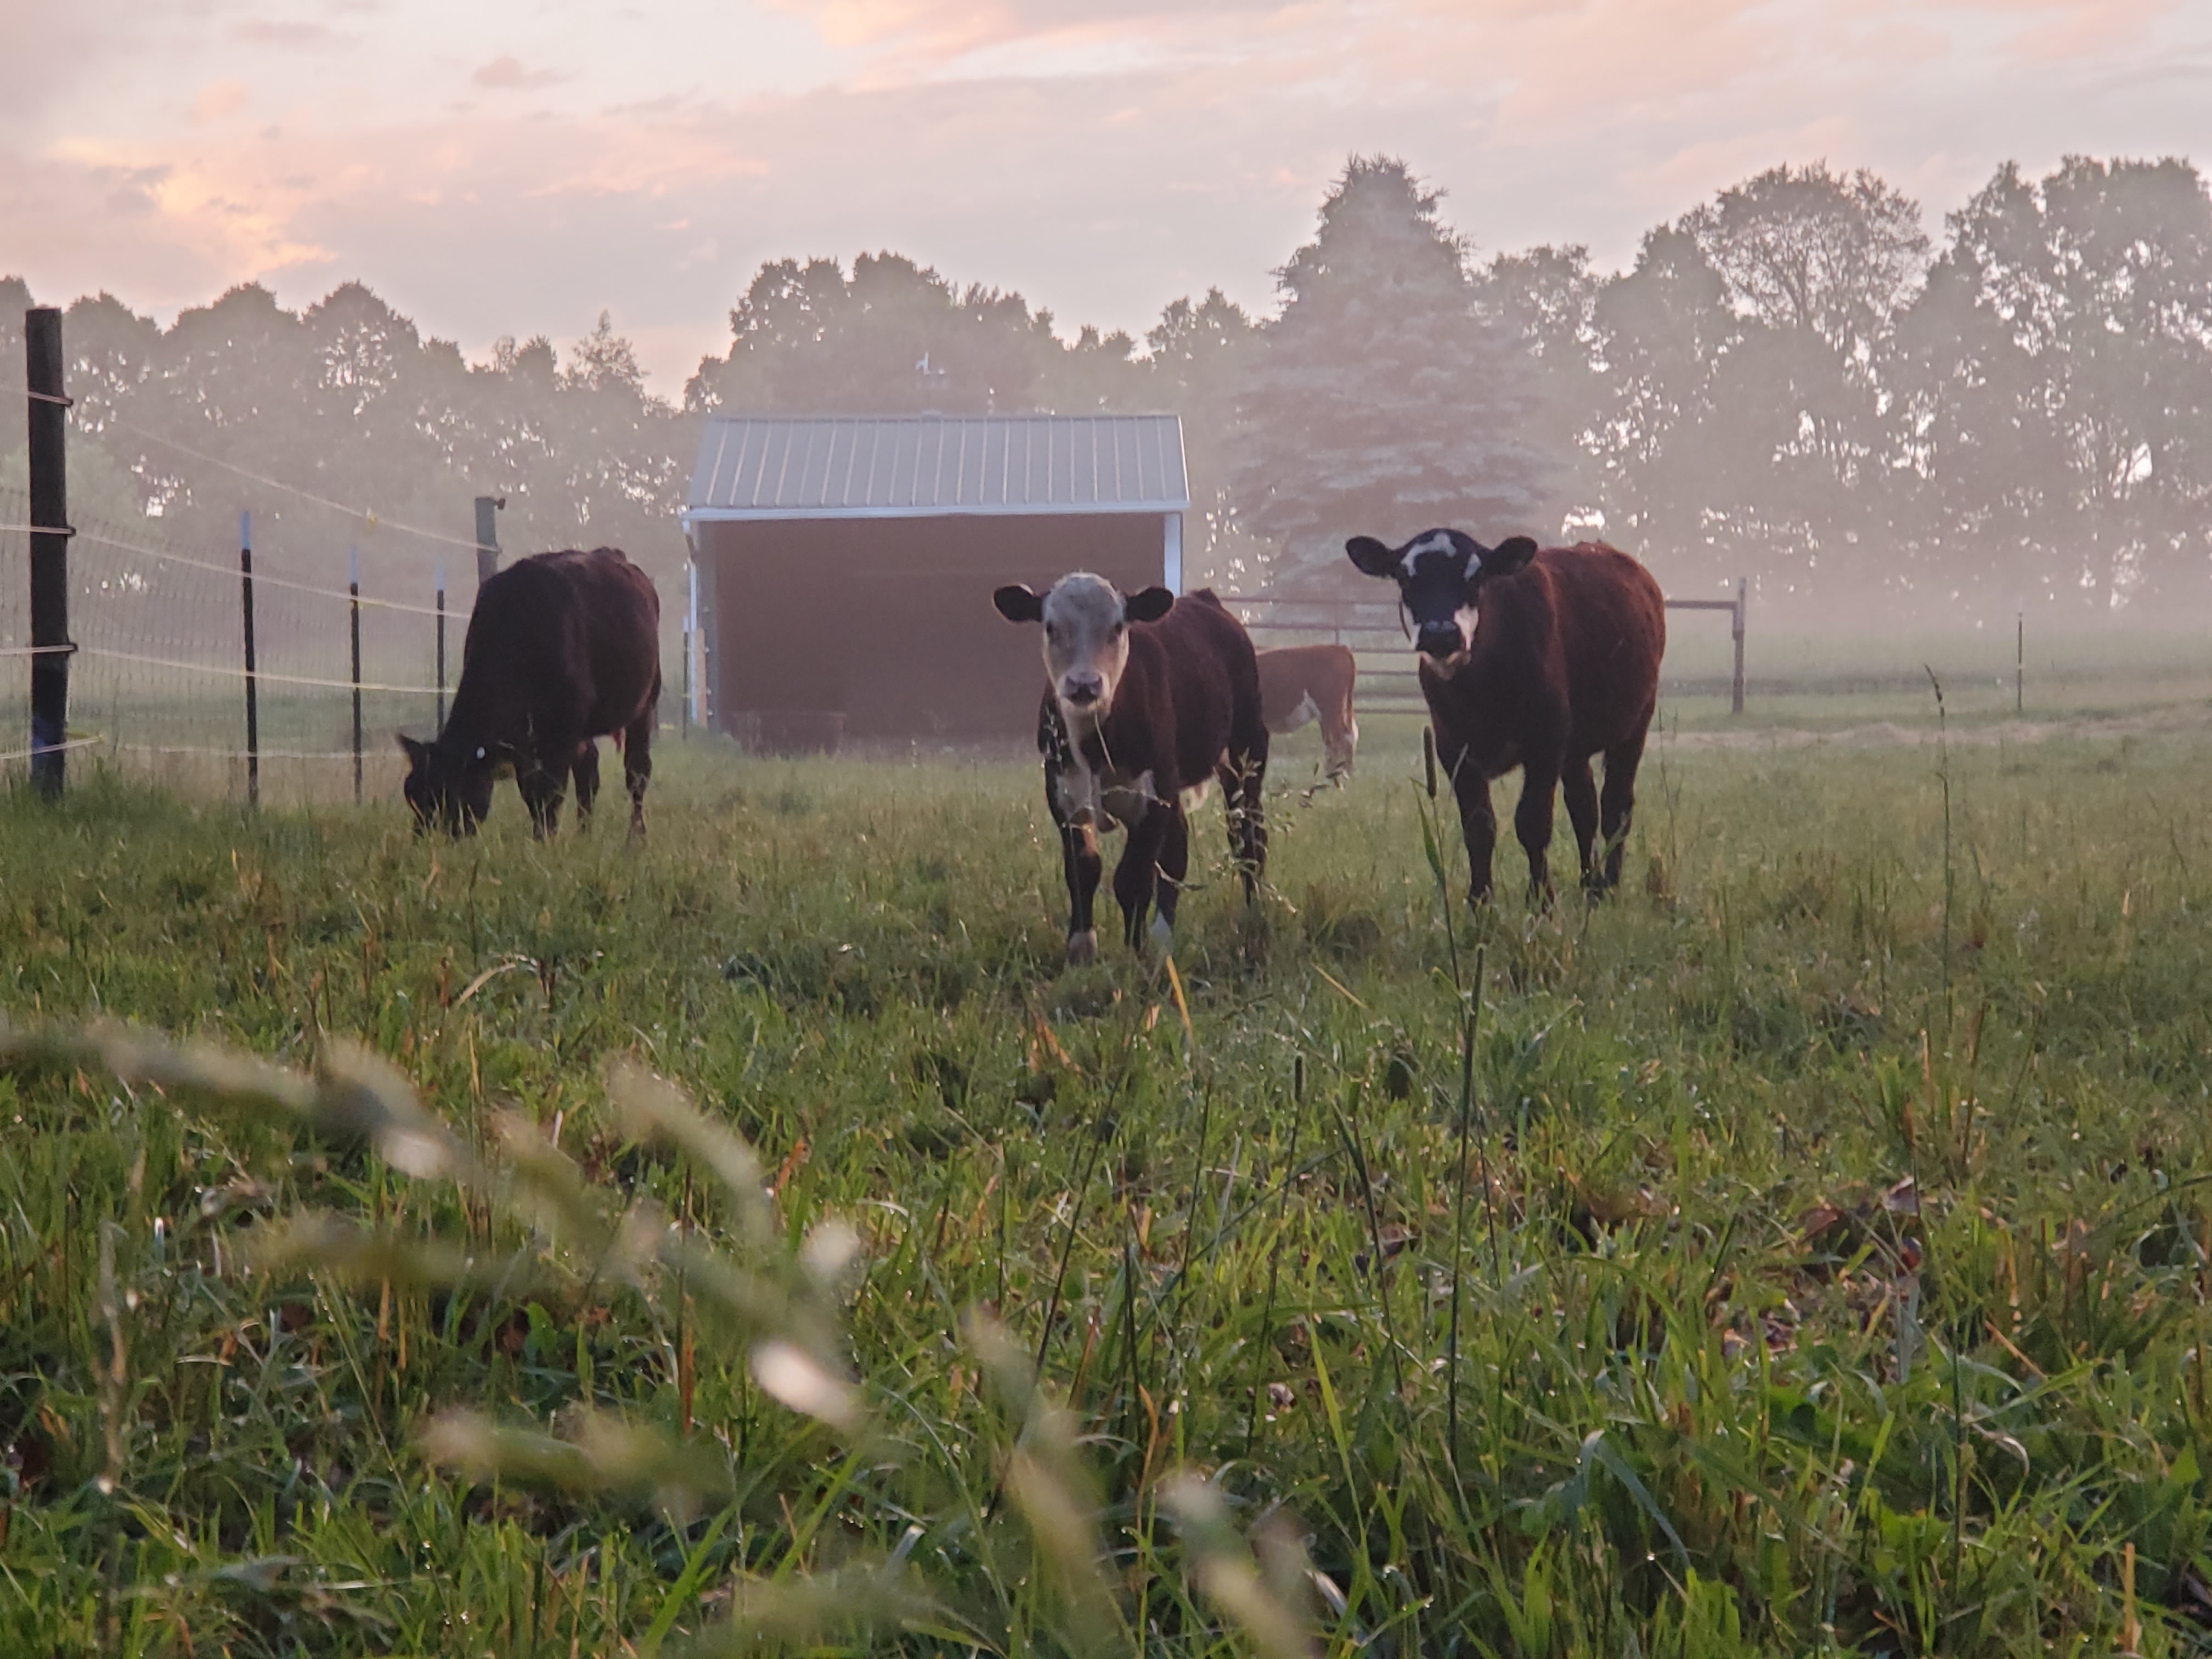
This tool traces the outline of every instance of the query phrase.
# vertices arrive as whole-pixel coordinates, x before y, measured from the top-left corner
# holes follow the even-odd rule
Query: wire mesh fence
[[[256,552],[252,591],[258,742],[248,746],[246,595],[235,550],[171,546],[154,519],[125,525],[91,518],[79,521],[70,546],[70,744],[103,764],[194,792],[245,796],[254,755],[263,799],[349,799],[357,785],[366,796],[395,795],[404,765],[393,734],[434,732],[442,705],[438,595],[379,592],[374,564],[362,572],[358,599],[349,589],[349,550],[338,545],[323,561]],[[27,583],[13,578],[28,563],[28,502],[21,493],[0,489],[0,766],[13,774],[26,764],[32,644]],[[447,676],[457,671],[463,617],[446,620]],[[352,640],[358,614],[358,676]]]
[[[1401,609],[1392,601],[1347,601],[1338,598],[1231,592],[1222,595],[1261,651],[1291,646],[1335,644],[1352,650],[1357,662],[1358,707],[1369,712],[1425,714],[1427,706],[1412,657],[1410,632]],[[1669,696],[1717,694],[1730,698],[1732,713],[1741,716],[1745,711],[1745,583],[1738,582],[1735,598],[1726,600],[1667,598],[1667,609],[1727,612],[1735,645],[1732,672],[1723,678],[1669,672],[1662,678],[1662,689]]]

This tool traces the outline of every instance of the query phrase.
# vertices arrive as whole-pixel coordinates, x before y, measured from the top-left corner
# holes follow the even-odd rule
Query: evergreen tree
[[[1291,563],[1334,571],[1347,535],[1364,532],[1396,538],[1436,525],[1455,525],[1488,541],[1518,532],[1554,532],[1557,524],[1539,523],[1548,465],[1520,435],[1529,405],[1526,356],[1507,331],[1477,309],[1463,241],[1440,221],[1438,194],[1423,187],[1401,160],[1354,157],[1322,204],[1318,234],[1277,273],[1285,309],[1268,327],[1243,401],[1230,489],[1243,526],[1285,549]]]

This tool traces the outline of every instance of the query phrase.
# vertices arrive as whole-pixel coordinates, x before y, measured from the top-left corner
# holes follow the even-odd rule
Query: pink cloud
[[[529,89],[556,83],[571,77],[563,73],[544,69],[527,69],[513,55],[501,55],[483,64],[471,73],[471,82],[480,87],[495,89]]]
[[[239,112],[247,101],[247,88],[241,81],[227,80],[213,83],[204,88],[191,106],[189,118],[194,125],[209,125],[223,119]]]
[[[1109,40],[1188,34],[1215,20],[1236,18],[1247,29],[1266,18],[1302,9],[1280,0],[769,0],[775,9],[811,18],[827,42],[842,48],[893,47],[911,64],[940,63],[979,50],[1021,43],[1035,47],[1056,40]]]
[[[2114,42],[2140,38],[2154,21],[2177,9],[2176,0],[2052,0],[2047,4],[1998,5],[1997,9],[2013,15],[2033,17],[2033,26],[2021,29],[2011,43],[2010,54],[2016,62],[2047,65],[2109,52]]]
[[[583,65],[570,76],[497,49],[520,26],[479,14],[427,40],[388,10],[348,20],[348,52],[303,54],[282,85],[240,70],[244,39],[190,16],[225,0],[148,0],[145,31],[121,28],[121,0],[75,0],[64,17],[97,15],[113,33],[47,62],[82,94],[66,106],[0,105],[0,245],[21,247],[42,295],[113,289],[143,309],[202,302],[234,282],[262,277],[295,305],[352,276],[475,352],[501,332],[574,337],[611,305],[667,390],[722,337],[726,309],[763,258],[896,247],[955,277],[1018,288],[1065,320],[1142,330],[1167,300],[1218,283],[1258,311],[1273,304],[1271,271],[1310,231],[1322,192],[1350,152],[1394,151],[1447,192],[1446,216],[1488,249],[1583,240],[1607,264],[1632,258],[1641,231],[1757,169],[1784,161],[1872,167],[1924,200],[1932,225],[2008,156],[2039,168],[2063,152],[2212,155],[2212,29],[2161,1],[1854,0],[1270,0],[1167,7],[1161,0],[740,0],[653,25],[687,41],[618,66],[619,21],[556,8],[526,35],[532,54]],[[775,28],[799,43],[788,93],[721,92],[719,65]],[[2063,53],[2045,42],[2094,15],[2100,26]],[[549,100],[501,98],[558,81],[573,88]],[[247,85],[265,127],[234,121]],[[445,106],[465,76],[487,95]]]
[[[341,38],[335,30],[317,21],[250,19],[234,23],[228,31],[231,39],[246,44],[289,49],[314,49],[334,44]]]

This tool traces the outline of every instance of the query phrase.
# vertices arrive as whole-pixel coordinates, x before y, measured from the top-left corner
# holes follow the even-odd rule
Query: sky
[[[1312,232],[1319,201],[1350,154],[1392,153],[1445,193],[1444,216],[1486,252],[1579,241],[1607,268],[1629,263],[1644,229],[1779,161],[1870,167],[1922,202],[1932,229],[2007,159],[2040,173],[2069,154],[2212,156],[2212,0],[0,0],[0,274],[21,274],[43,301],[106,289],[162,320],[250,280],[298,307],[353,278],[477,358],[501,334],[574,341],[608,309],[665,394],[727,343],[727,313],[763,259],[896,249],[957,281],[1017,289],[1059,320],[1143,332],[1169,301],[1217,285],[1258,314],[1275,305],[1273,272]]]

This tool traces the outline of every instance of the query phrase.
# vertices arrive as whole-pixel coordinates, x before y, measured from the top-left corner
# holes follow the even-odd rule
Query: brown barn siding
[[[1092,569],[1127,590],[1161,580],[1163,519],[1152,514],[853,520],[769,523],[702,523],[697,526],[702,563],[710,565],[715,639],[713,707],[722,730],[746,732],[764,714],[842,712],[846,736],[865,738],[1027,736],[1044,682],[1036,630],[1009,626],[991,606],[991,590],[1009,581],[1043,587],[1072,569]]]

